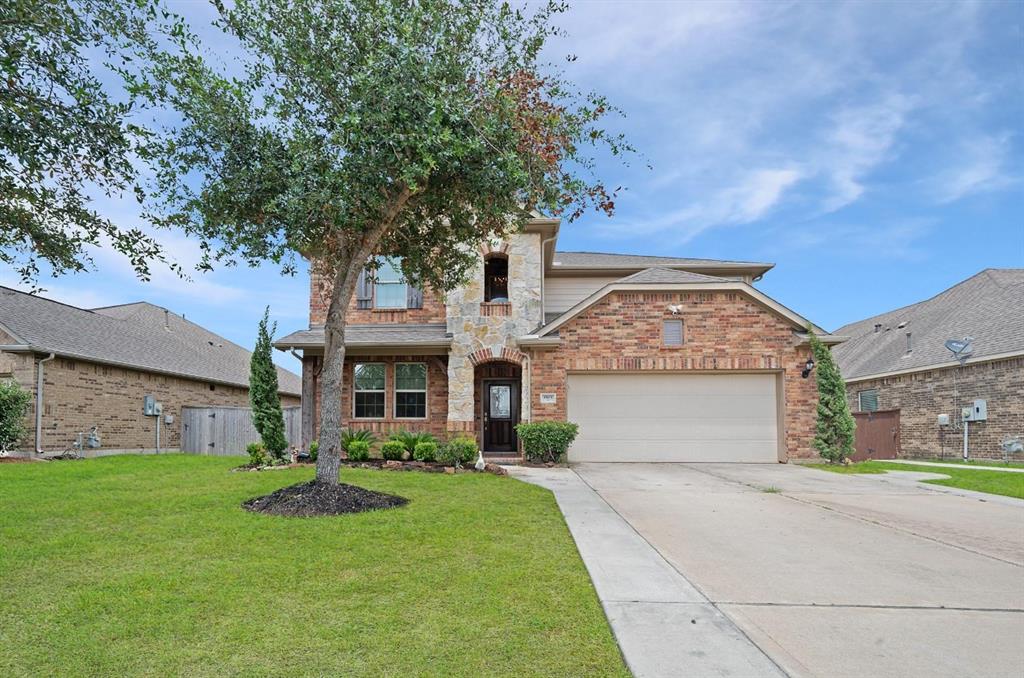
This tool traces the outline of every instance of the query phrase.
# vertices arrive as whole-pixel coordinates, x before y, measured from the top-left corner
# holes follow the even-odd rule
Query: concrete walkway
[[[953,464],[938,462],[915,461],[906,459],[891,459],[887,460],[877,460],[887,463],[891,463],[921,466],[926,466],[943,468],[998,471],[1016,473],[1024,473],[1024,468],[1003,466],[982,466],[971,464]]]
[[[510,475],[552,490],[591,577],[629,669],[638,677],[681,676],[732,676],[750,678],[785,676],[784,672],[726,616],[671,565],[634,529],[572,470],[563,468],[541,469],[509,466]]]

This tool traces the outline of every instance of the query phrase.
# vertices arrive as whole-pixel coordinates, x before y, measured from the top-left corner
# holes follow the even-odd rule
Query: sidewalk
[[[570,468],[550,468],[507,467],[511,476],[552,490],[590,575],[628,667],[637,678],[668,676],[741,676],[745,678],[778,677],[787,675],[729,619],[674,568]]]

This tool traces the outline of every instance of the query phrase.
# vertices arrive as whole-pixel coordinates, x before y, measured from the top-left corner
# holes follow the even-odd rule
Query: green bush
[[[255,466],[263,466],[269,464],[270,458],[263,443],[261,442],[254,442],[247,445],[246,450],[250,459],[250,465]]]
[[[348,451],[348,447],[351,442],[358,441],[365,442],[368,448],[376,442],[376,437],[371,431],[363,430],[357,430],[345,429],[341,431],[340,442],[342,450]]]
[[[417,461],[424,462],[431,462],[436,461],[438,450],[438,445],[436,441],[424,441],[416,444],[413,454],[413,458]]]
[[[30,392],[22,388],[15,382],[5,383],[0,381],[0,452],[8,452],[14,450],[26,431],[25,419],[32,397]]]
[[[557,462],[563,460],[571,444],[578,434],[578,425],[570,422],[552,421],[520,423],[515,428],[523,447],[524,456],[529,460],[536,462]]]
[[[416,432],[401,431],[392,433],[388,438],[392,441],[399,441],[404,445],[404,449],[411,454],[414,452],[417,445],[422,442],[436,442],[434,436],[426,432]]]
[[[381,455],[386,460],[402,460],[408,453],[404,443],[398,440],[388,440],[381,445]]]
[[[370,457],[370,445],[366,440],[354,439],[348,443],[346,450],[348,459],[352,461],[367,461]]]
[[[315,462],[317,460],[319,445],[317,440],[315,440],[310,443],[308,452],[311,461]]]
[[[473,461],[477,455],[477,445],[474,439],[464,437],[460,437],[449,441],[438,449],[436,453],[437,461],[446,465],[452,465],[458,467],[465,463]]]

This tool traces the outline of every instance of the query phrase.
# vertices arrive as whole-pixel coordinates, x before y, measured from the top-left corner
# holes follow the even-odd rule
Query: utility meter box
[[[145,416],[156,416],[155,408],[157,404],[154,396],[150,395],[146,395],[144,398],[144,408],[143,408]]]
[[[937,417],[937,425],[941,427],[946,427],[950,425],[950,416],[947,414],[939,414]]]
[[[162,415],[162,402],[155,402],[153,406],[153,415],[158,417]]]
[[[987,421],[987,401],[982,399],[976,399],[971,407],[964,407],[962,410],[962,421]]]

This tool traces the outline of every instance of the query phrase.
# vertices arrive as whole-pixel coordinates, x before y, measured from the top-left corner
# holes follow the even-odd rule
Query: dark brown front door
[[[517,450],[517,441],[514,427],[519,421],[519,384],[515,381],[484,381],[483,408],[483,436],[485,452],[512,452]]]
[[[900,442],[900,409],[869,412],[861,412],[853,413],[856,425],[855,438],[855,454],[850,458],[854,461],[861,461],[873,459],[894,459],[899,456]]]

